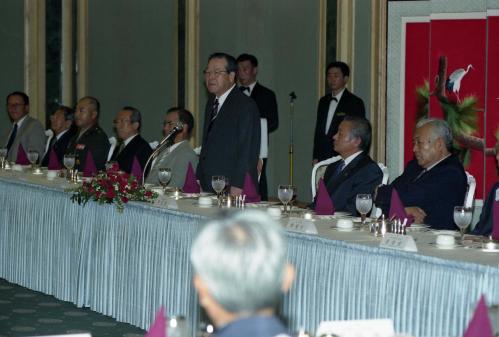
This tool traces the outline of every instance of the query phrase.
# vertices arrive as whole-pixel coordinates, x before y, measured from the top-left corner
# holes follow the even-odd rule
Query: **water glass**
[[[166,195],[166,188],[170,181],[172,176],[172,173],[170,168],[164,168],[164,167],[158,169],[158,179],[160,184],[163,188]]]
[[[356,208],[357,210],[361,215],[362,224],[365,224],[367,215],[371,209],[373,204],[372,198],[371,194],[357,194],[356,199]]]
[[[63,158],[63,163],[65,167],[69,170],[71,170],[74,168],[75,164],[75,154],[65,154]]]
[[[224,189],[226,186],[226,180],[225,176],[219,175],[214,175],[216,176],[212,176],[212,180],[211,182],[213,190],[216,192],[218,201],[218,206],[221,207],[222,205],[221,194]]]
[[[278,190],[278,196],[279,200],[283,203],[284,207],[284,211],[286,214],[287,210],[287,207],[288,203],[292,200],[294,193],[295,187],[292,185],[279,185]]]
[[[8,151],[7,148],[0,148],[0,169],[3,169],[4,167],[4,162],[5,162]]]
[[[35,150],[29,149],[27,155],[28,159],[32,166],[33,167],[37,162],[39,155],[37,151]]]
[[[463,243],[465,229],[471,224],[472,218],[472,209],[464,206],[456,206],[455,208],[454,206],[454,211],[453,215],[454,221],[459,228],[460,229],[461,237],[461,243]]]

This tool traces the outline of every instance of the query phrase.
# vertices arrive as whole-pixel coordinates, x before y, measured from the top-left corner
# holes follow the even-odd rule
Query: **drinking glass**
[[[28,159],[31,164],[32,168],[34,167],[38,159],[39,155],[37,151],[35,150],[29,149],[27,155]]]
[[[65,154],[63,158],[63,163],[67,170],[67,176],[68,180],[72,180],[76,177],[73,177],[73,175],[74,171],[73,171],[75,164],[75,154],[73,153],[67,153],[69,154]]]
[[[221,193],[224,189],[226,185],[226,180],[225,176],[217,175],[216,176],[212,176],[212,182],[211,182],[213,190],[217,193],[218,204],[220,208],[222,206],[222,202]]]
[[[287,208],[288,203],[292,200],[295,188],[293,185],[279,185],[278,190],[278,196],[279,200],[283,203],[284,207],[284,213],[288,213]]]
[[[4,162],[5,162],[8,151],[7,148],[0,148],[0,169],[3,169],[4,167]]]
[[[367,215],[371,209],[373,204],[372,198],[371,194],[357,194],[356,199],[356,207],[357,211],[361,214],[361,218],[362,224],[365,224]]]
[[[462,206],[455,206],[453,215],[454,221],[459,228],[460,229],[461,237],[461,242],[463,245],[464,234],[465,230],[470,224],[472,220],[472,210],[473,209]]]
[[[158,179],[161,186],[162,186],[165,193],[166,195],[166,188],[168,184],[171,179],[172,173],[170,168],[159,168],[158,171]]]

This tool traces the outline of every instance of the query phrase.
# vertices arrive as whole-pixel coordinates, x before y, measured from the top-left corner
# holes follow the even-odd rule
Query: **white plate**
[[[354,227],[348,228],[332,227],[331,228],[332,230],[342,232],[351,232],[358,229],[359,228]]]
[[[445,250],[451,250],[456,248],[463,247],[463,246],[459,244],[449,245],[438,245],[435,243],[430,243],[430,245],[438,249]]]
[[[458,237],[460,236],[460,233],[456,231],[448,230],[431,230],[432,233],[436,235],[448,235]]]

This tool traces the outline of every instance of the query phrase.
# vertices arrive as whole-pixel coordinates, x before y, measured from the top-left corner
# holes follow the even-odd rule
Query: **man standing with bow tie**
[[[66,153],[69,142],[76,132],[73,122],[74,122],[74,110],[69,107],[61,105],[50,117],[51,129],[54,133],[50,140],[46,151],[42,161],[42,166],[48,166],[51,152],[53,149],[61,166],[63,168],[63,158],[65,153]]]
[[[318,106],[313,149],[313,164],[329,158],[338,154],[333,148],[333,137],[337,132],[338,126],[346,115],[361,117],[365,117],[365,109],[363,100],[352,93],[345,88],[350,74],[350,70],[347,64],[343,62],[337,61],[329,64],[326,71],[328,85],[331,91],[320,99]]]
[[[238,71],[237,76],[240,90],[245,94],[255,100],[259,110],[262,128],[261,133],[260,159],[258,168],[260,173],[259,188],[259,193],[262,200],[268,200],[268,195],[266,173],[266,166],[268,155],[268,134],[274,131],[278,128],[278,111],[276,98],[274,92],[257,82],[258,64],[258,60],[254,55],[246,54],[242,54],[237,57]]]
[[[19,145],[21,145],[26,153],[30,150],[34,150],[38,152],[40,158],[44,154],[45,146],[45,135],[43,126],[38,120],[29,116],[29,98],[24,92],[12,92],[7,97],[6,101],[8,114],[13,124],[12,128],[6,143],[6,147],[8,151],[7,160],[12,162],[16,162]]]
[[[213,175],[222,175],[227,178],[231,187],[229,192],[233,195],[241,195],[246,173],[250,173],[254,186],[257,186],[257,167],[260,144],[260,121],[258,108],[255,102],[240,91],[236,86],[237,63],[234,57],[224,53],[215,53],[210,56],[204,75],[205,84],[208,91],[211,95],[206,104],[202,148],[197,169],[197,176],[204,191],[212,191],[211,180]]]

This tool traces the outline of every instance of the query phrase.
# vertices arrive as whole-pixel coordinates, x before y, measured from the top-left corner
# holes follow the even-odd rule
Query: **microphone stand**
[[[153,152],[148,158],[145,165],[144,164],[142,179],[142,184],[146,183],[145,182],[145,176],[147,168],[151,161],[159,155],[163,150],[165,148],[169,145],[171,140],[174,140],[171,138],[183,129],[183,124],[179,122],[176,125],[170,132],[160,143]]]
[[[290,99],[290,138],[288,155],[289,157],[289,184],[293,186],[294,156],[294,148],[293,127],[294,105],[294,101],[297,97],[294,92],[289,93]]]

